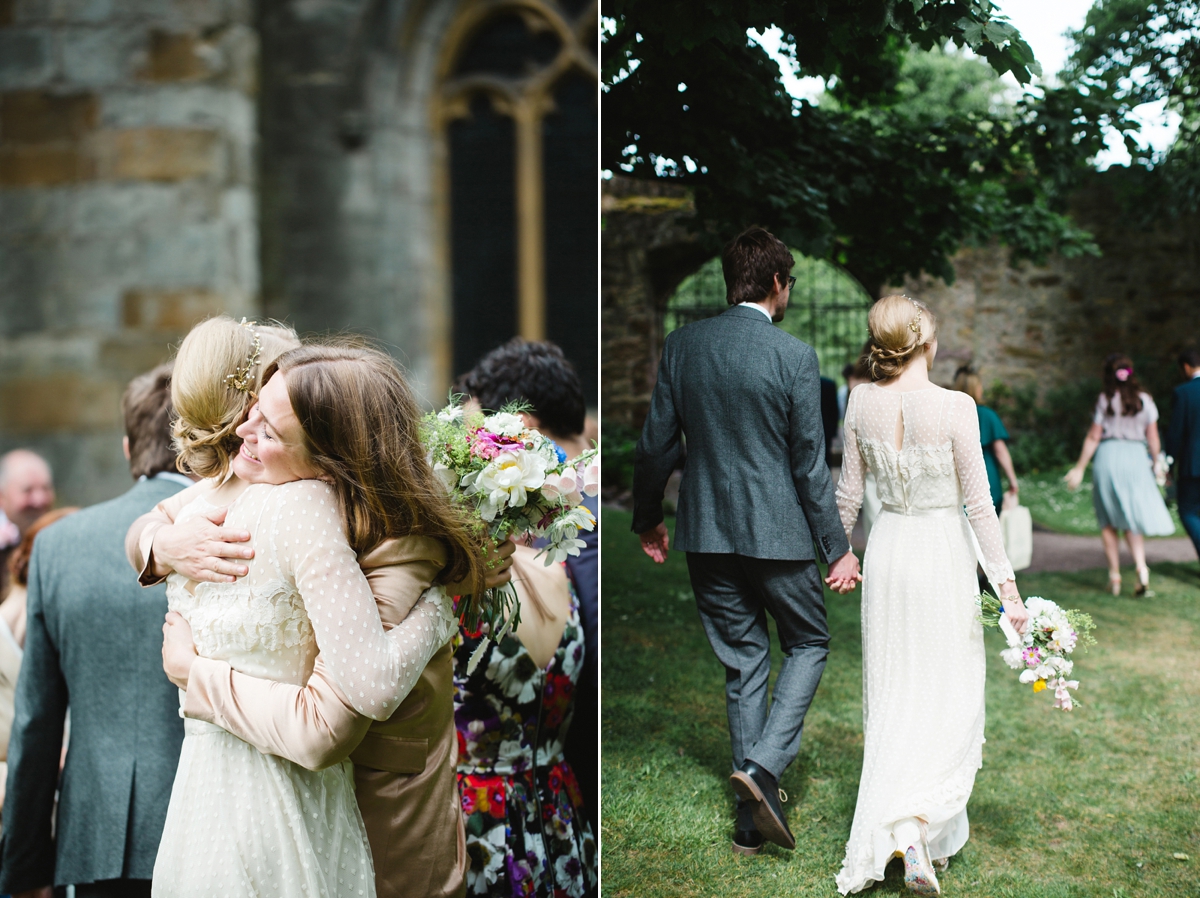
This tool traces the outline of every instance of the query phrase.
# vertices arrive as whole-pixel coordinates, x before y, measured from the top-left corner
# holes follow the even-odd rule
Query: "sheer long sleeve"
[[[1014,572],[1005,552],[1001,531],[992,498],[980,441],[978,417],[973,401],[964,393],[951,393],[948,398],[955,403],[947,422],[952,443],[954,460],[965,503],[968,518],[977,538],[983,557],[983,566],[989,581],[996,585],[1014,578]]]
[[[387,719],[416,683],[427,662],[455,631],[451,600],[439,586],[426,590],[403,622],[385,634],[371,589],[345,534],[340,509],[331,487],[316,481],[303,481],[276,487],[272,496],[274,512],[258,531],[259,542],[266,536],[283,574],[292,576],[302,597],[327,670],[358,712],[375,720]]]
[[[857,387],[849,396],[844,417],[844,429],[843,460],[840,479],[836,492],[836,499],[842,526],[849,541],[864,498],[865,463],[858,446],[858,436],[855,429],[857,405],[860,391]]]
[[[226,662],[197,657],[191,668],[183,715],[214,723],[266,754],[281,756],[313,771],[344,760],[360,743],[372,721],[358,714],[326,669],[323,656],[319,656],[306,686],[261,679],[236,671]],[[385,630],[402,624],[445,565],[446,550],[439,541],[426,537],[410,536],[387,540],[358,559],[370,585]],[[428,659],[417,658],[416,669],[419,675]],[[444,642],[438,642],[434,654]]]

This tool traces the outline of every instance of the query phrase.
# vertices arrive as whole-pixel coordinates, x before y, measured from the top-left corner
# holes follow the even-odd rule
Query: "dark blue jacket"
[[[1174,390],[1171,417],[1166,443],[1166,450],[1174,459],[1176,479],[1200,478],[1200,377],[1179,386]]]
[[[38,534],[29,565],[26,646],[16,691],[0,854],[0,895],[52,884],[88,883],[113,878],[151,879],[183,737],[177,691],[161,669],[162,626],[167,607],[164,585],[143,589],[125,557],[124,536],[134,520],[183,487],[169,478],[142,481],[122,496],[71,515]],[[70,744],[60,786],[58,767],[67,705],[71,711]],[[50,831],[55,789],[60,789],[57,817],[57,851]]]
[[[599,497],[585,497],[584,504],[597,518],[596,530],[578,534],[585,543],[578,556],[569,556],[566,562],[570,578],[579,600],[581,622],[585,638],[584,669],[577,685],[573,718],[564,746],[564,753],[572,765],[583,794],[588,815],[595,832],[599,832],[598,804],[599,800],[599,737],[598,726],[599,710],[598,569]]]

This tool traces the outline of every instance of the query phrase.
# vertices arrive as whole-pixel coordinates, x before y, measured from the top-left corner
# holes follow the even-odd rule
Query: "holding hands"
[[[843,595],[852,591],[863,579],[859,569],[859,562],[852,550],[830,564],[827,577],[824,582],[832,589]]]

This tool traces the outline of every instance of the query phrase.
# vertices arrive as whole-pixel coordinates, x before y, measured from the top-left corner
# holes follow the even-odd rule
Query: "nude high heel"
[[[1154,594],[1148,590],[1149,576],[1149,571],[1148,567],[1140,567],[1136,569],[1138,581],[1134,593],[1136,597],[1153,596]]]
[[[1110,588],[1113,596],[1119,596],[1121,592],[1121,575],[1118,573],[1113,573],[1109,573]]]

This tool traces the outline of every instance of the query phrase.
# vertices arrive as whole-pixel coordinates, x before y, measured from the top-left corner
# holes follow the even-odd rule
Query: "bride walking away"
[[[925,304],[894,294],[877,301],[869,315],[873,383],[857,386],[850,396],[845,417],[845,454],[837,498],[843,528],[849,535],[859,514],[866,472],[874,474],[883,508],[871,532],[864,557],[862,607],[864,758],[858,798],[844,862],[836,881],[841,895],[858,892],[879,881],[892,857],[903,857],[907,888],[921,895],[941,895],[937,874],[969,838],[966,805],[983,759],[985,662],[983,636],[975,601],[977,556],[969,528],[974,530],[987,579],[998,588],[1010,620],[1021,631],[1028,621],[1003,544],[984,462],[975,404],[967,395],[933,386],[927,375],[937,350],[937,322]]]
[[[1145,596],[1149,583],[1149,571],[1146,560],[1144,536],[1168,536],[1174,534],[1174,525],[1155,481],[1156,475],[1166,476],[1165,460],[1160,460],[1160,441],[1157,424],[1158,411],[1151,396],[1141,390],[1130,357],[1117,353],[1104,360],[1103,391],[1097,399],[1093,422],[1085,439],[1079,460],[1063,479],[1073,491],[1080,486],[1087,466],[1094,454],[1093,483],[1093,503],[1108,563],[1110,586],[1113,596],[1121,593],[1121,577],[1119,569],[1119,531],[1124,531],[1136,569],[1135,596]]]

